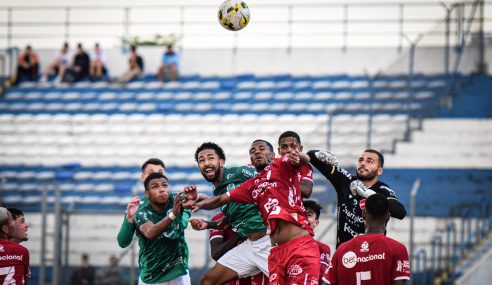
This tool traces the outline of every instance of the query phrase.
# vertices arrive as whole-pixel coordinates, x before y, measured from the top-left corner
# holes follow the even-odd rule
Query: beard
[[[214,182],[218,180],[220,176],[221,172],[221,170],[220,165],[216,164],[218,165],[211,166],[214,168],[214,172],[215,172],[213,176],[212,177],[208,177],[207,174],[202,171],[201,172],[202,176],[204,177],[206,181],[210,182]]]
[[[365,173],[365,175],[359,172],[361,171],[357,170],[357,179],[358,179],[362,181],[368,181],[373,180],[376,176],[377,178],[377,170],[371,172],[370,170],[366,175]]]

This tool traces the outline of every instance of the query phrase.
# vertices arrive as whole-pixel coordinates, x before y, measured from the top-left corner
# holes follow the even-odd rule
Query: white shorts
[[[153,284],[144,283],[139,277],[138,284],[139,285],[191,285],[190,277],[188,271],[187,274],[168,281],[163,282],[159,283],[151,283]]]
[[[271,247],[270,235],[265,235],[265,236],[255,241],[247,240],[230,250],[220,258],[217,262],[222,265],[236,272],[240,278],[255,275],[262,272],[267,276],[269,276],[268,271],[268,258]]]

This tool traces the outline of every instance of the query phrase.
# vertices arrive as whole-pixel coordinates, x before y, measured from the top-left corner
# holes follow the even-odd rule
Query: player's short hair
[[[10,207],[6,209],[11,213],[14,220],[16,220],[18,217],[25,216],[23,212],[20,209],[16,208]]]
[[[372,149],[367,149],[363,152],[366,152],[373,153],[377,155],[379,160],[379,165],[380,167],[384,167],[384,158],[383,154],[376,150]]]
[[[162,160],[161,160],[157,158],[149,158],[148,160],[143,163],[141,169],[142,173],[143,173],[145,169],[149,164],[156,165],[161,165],[165,170],[165,165]]]
[[[198,161],[198,156],[200,152],[206,149],[211,149],[215,151],[219,157],[221,159],[225,161],[226,159],[225,154],[223,150],[220,146],[215,143],[211,142],[205,142],[196,149],[195,154],[195,161],[199,162]]]
[[[301,140],[299,135],[296,132],[292,131],[285,131],[279,136],[278,143],[280,146],[281,139],[288,137],[292,137],[296,138],[297,142],[300,144],[301,144]]]
[[[389,211],[389,203],[388,199],[384,196],[380,194],[377,193],[370,196],[366,199],[365,206],[365,210],[366,210],[368,214],[372,215],[374,217],[382,217],[386,215]]]
[[[323,209],[323,207],[317,202],[313,200],[304,200],[303,203],[304,208],[308,208],[312,210],[313,210],[316,215],[316,220],[319,220],[321,209]]]
[[[145,179],[144,183],[145,191],[148,191],[148,188],[151,180],[155,179],[164,178],[167,182],[168,180],[168,179],[164,174],[157,172],[153,172]]]
[[[274,147],[273,149],[272,143],[271,145],[268,141],[261,139],[257,139],[253,141],[252,144],[256,143],[257,142],[262,142],[266,143],[269,148],[271,152],[274,152]]]
[[[7,225],[9,218],[8,213],[8,209],[3,207],[0,207],[0,227],[4,227],[2,226]]]

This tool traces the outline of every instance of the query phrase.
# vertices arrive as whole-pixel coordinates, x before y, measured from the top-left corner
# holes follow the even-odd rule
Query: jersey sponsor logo
[[[345,223],[344,226],[344,232],[348,232],[350,234],[354,237],[358,235],[358,232],[357,232],[351,228],[349,224],[347,223]]]
[[[397,266],[396,271],[404,273],[410,273],[410,265],[408,260],[398,260],[397,262]]]
[[[348,251],[343,255],[342,260],[343,265],[347,268],[352,268],[359,262],[363,263],[378,260],[385,260],[385,254],[386,253],[369,255],[365,257],[357,257],[355,253],[352,251]]]
[[[337,166],[337,171],[344,175],[345,176],[349,179],[352,180],[352,175],[349,173],[344,169],[339,166]]]
[[[342,263],[344,267],[348,268],[352,268],[356,265],[357,261],[357,257],[355,253],[351,251],[349,251],[345,253],[342,258]]]
[[[320,260],[322,261],[329,262],[330,260],[330,254],[328,253],[320,253]]]
[[[367,241],[364,241],[361,245],[360,253],[361,252],[368,252],[369,250],[369,245]]]
[[[242,173],[249,177],[254,177],[255,175],[254,173],[249,171],[245,169],[244,170],[243,168]]]
[[[278,205],[279,203],[277,199],[273,198],[268,198],[268,202],[266,203],[265,203],[264,207],[267,213],[269,213],[269,215],[279,214],[280,212],[280,208]]]
[[[229,183],[231,184],[228,184],[226,188],[229,192],[236,188],[236,185],[233,183]]]
[[[365,209],[365,207],[366,199],[362,199],[359,204],[359,206],[361,210]]]
[[[277,278],[278,277],[277,273],[274,273],[270,275],[269,278],[269,282],[270,284],[274,282]]]
[[[295,264],[289,268],[287,272],[289,277],[292,277],[300,275],[303,271],[303,270],[299,265]]]
[[[3,256],[0,256],[0,261],[16,260],[21,261],[22,261],[23,257],[22,255],[7,255]]]
[[[350,212],[346,205],[343,205],[342,211],[347,217],[349,221],[353,224],[359,223],[363,223],[364,222],[362,216],[357,215],[356,213]]]

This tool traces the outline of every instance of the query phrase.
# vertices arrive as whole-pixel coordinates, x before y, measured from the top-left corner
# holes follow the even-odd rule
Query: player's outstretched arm
[[[334,168],[339,165],[338,164],[338,159],[337,161],[336,156],[331,153],[327,151],[313,150],[306,152],[310,159],[310,163],[322,173],[325,177],[329,178],[330,174],[334,173]]]
[[[132,198],[127,206],[127,209],[123,223],[121,226],[117,236],[118,245],[122,248],[124,248],[130,245],[133,239],[135,231],[135,227],[133,221],[135,214],[138,209],[140,202],[140,197],[137,196]]]
[[[173,203],[173,208],[171,212],[162,220],[155,224],[150,221],[148,221],[140,225],[140,230],[143,235],[149,240],[153,240],[160,236],[169,226],[176,218],[179,214],[181,210],[182,204],[185,202],[180,199],[184,192],[179,192],[175,197]]]
[[[208,210],[212,210],[227,204],[231,202],[232,201],[229,195],[225,194],[222,194],[222,195],[211,197],[200,202],[199,202],[192,206],[192,212],[196,212],[201,209]]]

